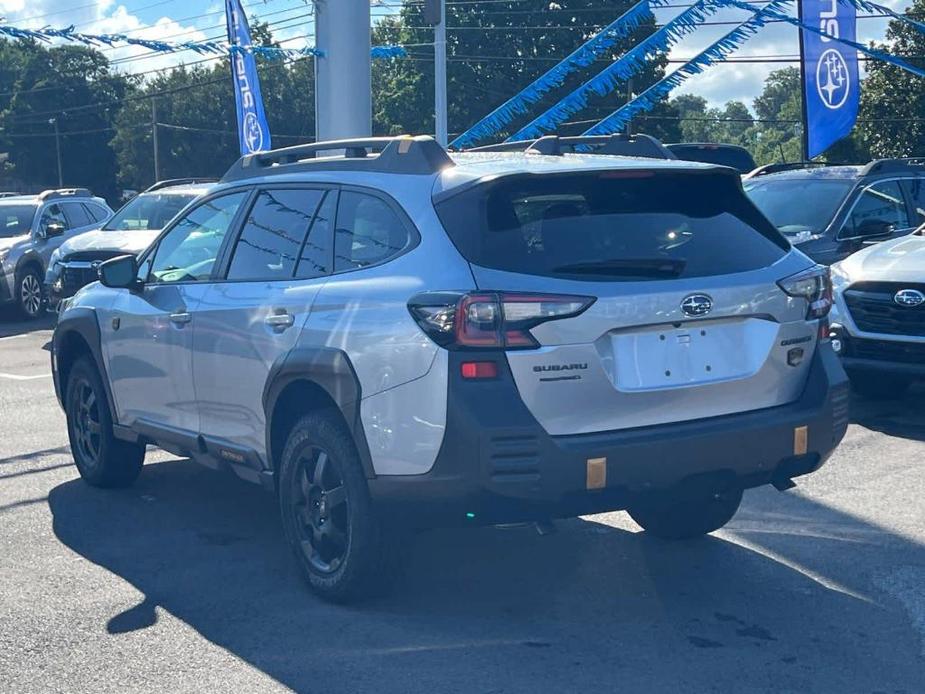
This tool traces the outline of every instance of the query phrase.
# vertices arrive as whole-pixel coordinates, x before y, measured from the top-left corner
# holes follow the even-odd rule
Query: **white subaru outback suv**
[[[428,137],[320,143],[246,156],[211,191],[171,223],[144,255],[103,262],[100,279],[70,298],[54,332],[52,366],[77,468],[88,483],[99,486],[130,485],[141,469],[147,443],[215,467],[226,467],[277,492],[285,534],[311,587],[327,599],[344,600],[381,586],[393,567],[395,531],[411,526],[532,521],[625,508],[649,534],[680,539],[712,532],[733,518],[745,489],[771,483],[783,490],[824,463],[847,427],[847,379],[827,339],[831,290],[827,273],[791,246],[748,200],[733,169],[678,161],[576,154],[448,153]]]

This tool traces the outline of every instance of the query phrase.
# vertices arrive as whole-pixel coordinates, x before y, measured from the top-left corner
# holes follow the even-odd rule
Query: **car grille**
[[[880,340],[873,340],[853,338],[850,343],[850,355],[855,357],[883,361],[914,364],[925,364],[925,343],[916,343]]]
[[[852,284],[844,293],[845,303],[852,318],[860,331],[882,334],[920,336],[925,336],[925,304],[915,307],[900,306],[894,302],[893,297],[900,289],[916,289],[925,292],[925,285],[878,282]]]
[[[84,286],[98,279],[98,270],[94,267],[84,267],[64,266],[61,277],[62,281],[62,287],[64,291],[72,293]]]

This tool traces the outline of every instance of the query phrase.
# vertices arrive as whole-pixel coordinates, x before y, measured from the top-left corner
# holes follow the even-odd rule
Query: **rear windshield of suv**
[[[527,274],[599,281],[624,281],[711,276],[752,270],[772,264],[789,251],[789,244],[743,194],[737,176],[711,173],[656,173],[649,171],[609,171],[596,173],[510,177],[474,187],[436,204],[436,209],[445,228],[466,259],[479,266]]]

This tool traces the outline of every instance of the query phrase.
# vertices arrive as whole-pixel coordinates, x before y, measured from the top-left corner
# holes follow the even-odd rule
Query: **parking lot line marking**
[[[47,373],[27,376],[0,372],[0,378],[5,378],[10,380],[23,381],[32,380],[51,377],[53,375],[51,373]]]

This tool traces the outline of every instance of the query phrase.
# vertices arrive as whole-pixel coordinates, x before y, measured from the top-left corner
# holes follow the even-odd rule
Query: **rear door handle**
[[[265,323],[276,331],[281,332],[286,330],[294,324],[294,316],[284,310],[280,310],[270,315],[265,319]]]
[[[190,322],[193,316],[188,312],[184,311],[179,311],[169,315],[170,321],[176,325],[181,326],[186,324]]]

